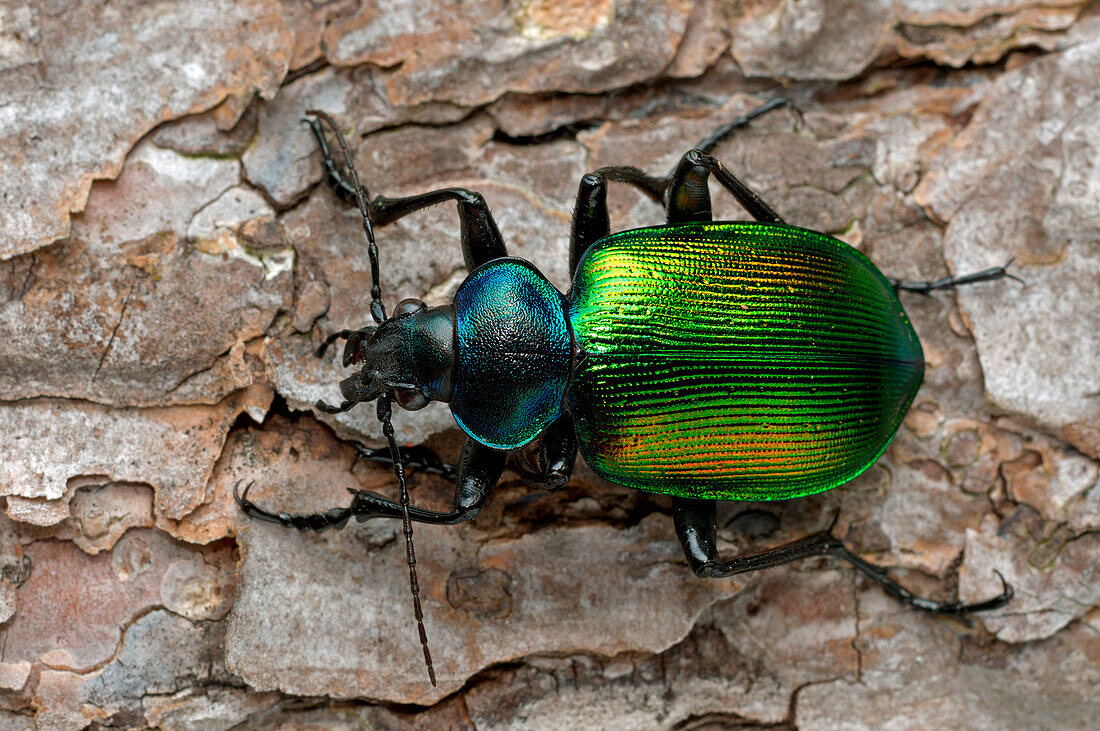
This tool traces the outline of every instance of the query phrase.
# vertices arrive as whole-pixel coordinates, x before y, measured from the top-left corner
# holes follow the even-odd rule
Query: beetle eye
[[[395,389],[395,397],[398,404],[404,409],[409,411],[413,411],[421,409],[428,405],[430,399],[418,390],[406,389]]]
[[[407,298],[398,303],[394,309],[392,315],[394,317],[400,317],[412,314],[426,309],[425,303],[415,298]]]

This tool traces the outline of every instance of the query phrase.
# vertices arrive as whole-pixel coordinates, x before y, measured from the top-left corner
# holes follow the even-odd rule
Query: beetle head
[[[429,308],[420,300],[408,299],[398,304],[391,317],[376,327],[368,327],[350,334],[344,349],[344,366],[362,363],[362,370],[340,383],[341,392],[346,400],[354,402],[368,401],[378,398],[383,391],[392,392],[397,403],[407,410],[418,410],[432,401],[450,401],[452,394],[452,371],[454,360],[454,311],[451,305]]]

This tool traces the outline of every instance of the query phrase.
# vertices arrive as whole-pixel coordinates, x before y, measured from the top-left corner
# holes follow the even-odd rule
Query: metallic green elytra
[[[888,445],[921,383],[924,367],[922,347],[890,283],[863,254],[830,236],[785,225],[754,222],[710,222],[646,228],[614,234],[594,243],[577,267],[568,315],[581,356],[567,395],[583,455],[592,469],[605,479],[634,488],[694,498],[753,500],[780,500],[817,493],[846,483],[870,466]]]

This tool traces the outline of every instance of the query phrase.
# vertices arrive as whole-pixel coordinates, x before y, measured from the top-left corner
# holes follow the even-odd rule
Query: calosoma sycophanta
[[[721,561],[716,548],[716,500],[781,500],[813,494],[844,484],[866,470],[889,445],[921,383],[924,371],[923,349],[896,294],[901,290],[924,292],[1010,276],[1003,267],[933,282],[908,283],[886,278],[864,255],[834,237],[787,225],[771,207],[707,153],[721,140],[763,113],[788,104],[778,98],[725,126],[687,153],[664,179],[631,167],[605,167],[582,177],[572,223],[570,261],[572,288],[562,295],[532,264],[510,256],[481,194],[453,187],[403,198],[369,197],[360,185],[341,133],[323,112],[308,120],[322,150],[328,181],[340,196],[359,205],[372,269],[371,310],[375,325],[332,333],[317,353],[344,339],[343,363],[360,369],[340,384],[344,401],[336,407],[318,401],[317,408],[332,414],[375,399],[388,450],[359,449],[363,457],[392,464],[400,487],[400,501],[356,490],[351,506],[303,516],[267,512],[239,494],[241,508],[254,517],[302,529],[341,527],[351,518],[398,517],[404,522],[415,610],[430,676],[435,682],[422,621],[410,523],[455,524],[475,517],[500,478],[510,452],[529,449],[538,468],[520,469],[525,480],[554,489],[568,482],[579,449],[595,473],[614,483],[672,496],[675,528],[691,568],[701,577],[725,577],[823,554],[843,558],[909,606],[936,613],[960,614],[1002,607],[1013,595],[1006,582],[999,597],[971,605],[917,598],[826,530],[772,549]],[[388,316],[382,303],[374,228],[436,203],[457,201],[467,276],[448,305],[429,308],[417,300],[404,300]],[[467,437],[457,467],[398,449],[390,419],[393,400],[412,411],[434,400],[446,402]],[[630,183],[664,204],[668,224],[611,234],[606,199],[608,182]],[[450,512],[411,507],[404,479],[406,464],[417,464],[453,478],[457,487]],[[736,198],[755,221],[712,221],[708,180],[711,176]],[[345,159],[342,166],[333,158],[323,125],[335,132]]]

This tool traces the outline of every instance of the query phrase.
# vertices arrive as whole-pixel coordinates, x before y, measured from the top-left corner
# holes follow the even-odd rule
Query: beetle
[[[400,501],[354,490],[351,506],[299,516],[263,510],[234,488],[238,505],[252,517],[304,530],[343,526],[351,518],[398,517],[404,524],[415,614],[431,682],[436,682],[423,626],[410,523],[454,524],[474,519],[501,477],[509,453],[525,450],[532,466],[518,469],[527,481],[553,490],[567,484],[579,451],[596,475],[623,486],[672,496],[675,529],[691,569],[700,577],[721,578],[824,554],[844,559],[910,607],[939,614],[958,615],[1003,607],[1013,595],[1003,576],[1000,595],[979,603],[939,602],[916,596],[846,547],[827,529],[784,545],[722,561],[716,547],[716,500],[786,500],[822,492],[848,482],[872,465],[892,440],[924,377],[924,351],[897,295],[899,291],[928,292],[1010,276],[1006,266],[925,283],[886,278],[861,252],[830,236],[791,225],[709,153],[721,140],[768,112],[791,104],[779,97],[728,123],[687,153],[665,178],[631,167],[605,167],[582,177],[572,220],[569,292],[562,294],[530,262],[510,256],[483,196],[469,189],[445,188],[403,198],[369,197],[359,180],[343,137],[332,118],[317,111],[307,120],[321,150],[327,182],[339,196],[360,207],[370,260],[372,325],[330,334],[316,354],[344,339],[343,365],[359,369],[339,384],[344,400],[337,407],[318,401],[319,410],[335,414],[374,400],[388,449],[358,448],[362,457],[392,464],[400,487]],[[457,202],[467,276],[448,305],[429,307],[417,300],[404,300],[388,315],[381,299],[375,225],[384,225],[423,208],[448,201]],[[419,452],[403,456],[393,436],[390,405],[394,400],[407,411],[445,401],[467,437],[456,467]],[[667,224],[611,234],[606,197],[609,182],[630,184],[664,204]],[[451,511],[434,511],[410,506],[405,480],[406,463],[452,477],[456,488]],[[709,178],[731,193],[754,221],[712,221]],[[325,130],[335,134],[344,159],[338,164]]]

